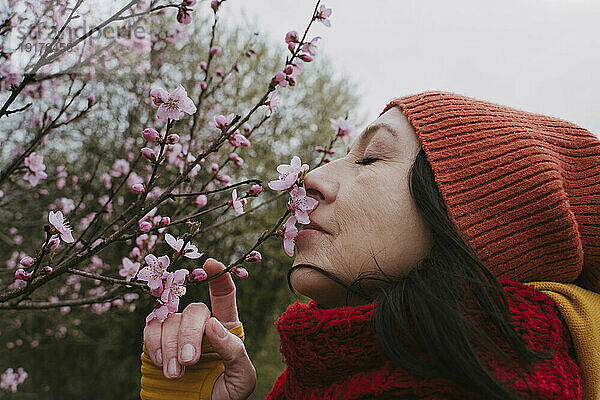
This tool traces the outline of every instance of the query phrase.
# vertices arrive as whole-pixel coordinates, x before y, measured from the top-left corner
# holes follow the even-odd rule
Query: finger
[[[218,278],[209,282],[209,287],[212,315],[217,318],[228,330],[240,324],[238,316],[236,300],[236,288],[230,273],[225,273]],[[213,276],[227,268],[223,264],[214,259],[210,258],[205,261],[204,267],[208,277]]]
[[[256,371],[247,353],[242,340],[238,337],[225,329],[216,318],[210,318],[207,324],[206,334],[211,344],[215,350],[221,357],[225,366],[225,370],[223,378],[219,377],[221,382],[217,381],[213,390],[213,398],[230,398],[229,393],[234,392],[238,395],[236,398],[246,398],[254,391],[256,384]]]
[[[147,351],[153,363],[157,366],[162,366],[161,335],[161,322],[155,318],[150,321],[145,327],[143,332],[144,342],[146,346]]]
[[[174,379],[182,375],[182,367],[177,360],[178,352],[178,335],[181,317],[181,313],[175,313],[168,316],[162,324],[161,342],[163,363],[163,373],[167,378]]]
[[[179,350],[178,355],[178,360],[181,365],[190,365],[195,364],[199,360],[201,353],[201,347],[202,339],[206,323],[211,315],[209,308],[203,303],[191,303],[183,311],[179,327],[178,346]]]

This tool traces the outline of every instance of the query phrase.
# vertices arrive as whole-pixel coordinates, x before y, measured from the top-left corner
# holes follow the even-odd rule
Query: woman
[[[267,399],[335,399],[398,398],[591,399],[600,397],[600,269],[600,139],[572,123],[446,92],[426,92],[399,98],[388,104],[378,119],[368,126],[345,157],[311,171],[304,179],[308,194],[320,202],[296,240],[297,254],[287,280],[291,288],[313,299],[308,305],[293,303],[276,323],[287,368],[277,380]],[[154,319],[144,330],[141,399],[244,399],[253,392],[257,374],[243,346],[243,330],[237,314],[234,283],[227,274],[210,283],[212,313],[205,304],[195,303],[161,323]],[[204,266],[210,276],[218,273],[224,266],[211,258]]]

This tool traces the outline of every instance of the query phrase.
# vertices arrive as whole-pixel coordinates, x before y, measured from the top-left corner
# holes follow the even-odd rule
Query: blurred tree
[[[61,189],[51,184],[51,192],[41,198],[35,189],[20,182],[12,182],[13,189],[21,192],[18,203],[5,203],[0,209],[0,239],[8,236],[7,231],[14,225],[24,239],[19,249],[33,249],[40,240],[39,227],[46,222],[48,207],[63,197],[84,203],[86,208],[73,210],[68,220],[76,221],[101,208],[98,200],[107,192],[99,177],[110,173],[114,159],[131,159],[143,145],[142,130],[152,125],[155,113],[147,108],[149,84],[158,84],[172,91],[180,81],[190,95],[200,93],[200,82],[205,77],[200,63],[207,60],[213,17],[199,13],[188,28],[189,35],[176,41],[167,51],[158,47],[151,52],[150,67],[142,72],[129,70],[97,71],[96,81],[89,81],[84,91],[94,94],[98,103],[85,119],[57,129],[52,134],[62,139],[48,143],[45,153],[49,183],[60,179],[56,167],[63,164],[69,172],[66,185]],[[89,306],[43,311],[3,311],[0,315],[1,360],[3,365],[25,367],[30,376],[14,395],[0,391],[0,398],[25,399],[134,399],[139,397],[139,369],[144,319],[153,306],[152,299],[126,299],[112,303],[110,311],[91,312]],[[295,88],[279,89],[280,105],[269,119],[261,124],[265,112],[261,110],[248,122],[257,128],[251,136],[252,146],[236,148],[246,163],[244,169],[236,169],[230,164],[223,169],[232,177],[232,182],[255,177],[262,178],[265,189],[259,197],[251,200],[246,209],[268,203],[248,215],[233,219],[234,213],[217,211],[202,217],[204,229],[213,224],[220,224],[196,237],[195,242],[204,254],[198,265],[208,256],[227,262],[232,261],[253,244],[262,230],[272,227],[285,210],[285,197],[270,202],[277,194],[267,188],[266,183],[277,177],[276,165],[288,162],[293,154],[313,166],[322,154],[314,152],[314,145],[326,145],[335,135],[328,119],[349,115],[354,126],[364,123],[363,115],[354,115],[358,100],[355,86],[345,79],[333,79],[333,64],[319,55],[316,61],[306,63]],[[271,78],[284,64],[285,43],[269,43],[248,27],[226,27],[219,20],[214,41],[224,51],[213,59],[212,71],[223,70],[222,84],[217,73],[211,75],[208,95],[203,100],[196,132],[200,149],[215,133],[207,124],[215,114],[243,113],[254,105],[265,91]],[[239,313],[245,328],[247,350],[257,369],[258,383],[253,398],[263,398],[284,368],[279,350],[278,336],[273,323],[294,299],[287,287],[287,275],[292,259],[283,252],[281,240],[268,240],[260,249],[264,261],[248,267],[249,279],[236,279]],[[70,278],[65,275],[39,293],[40,299],[65,298],[74,292],[96,290],[95,282]],[[101,252],[91,260],[97,271],[117,277],[117,267],[130,248],[124,243]],[[228,152],[221,152],[205,161],[193,181],[180,187],[181,192],[213,179],[210,163],[224,164]],[[6,269],[1,285],[10,284],[10,259],[15,261],[14,242],[0,240],[1,267]],[[191,197],[160,206],[160,215],[183,215],[196,208]],[[208,285],[201,284],[190,288],[180,304],[180,312],[191,302],[201,301],[209,304]],[[118,203],[128,204],[136,195],[126,189]],[[211,197],[206,208],[224,201],[228,193]],[[54,90],[63,95],[70,80],[66,76]],[[166,169],[171,175],[179,172],[173,164]],[[9,155],[7,151],[1,153],[0,161],[5,162]],[[184,137],[189,132],[174,130]],[[238,71],[226,76],[235,66]],[[166,247],[159,239],[156,246]],[[75,74],[73,80],[83,79]]]

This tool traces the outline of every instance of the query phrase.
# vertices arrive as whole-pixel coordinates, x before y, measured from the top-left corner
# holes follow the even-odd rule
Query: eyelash
[[[374,162],[380,160],[376,158],[366,158],[362,160],[355,161],[355,164],[364,165],[368,165],[374,163]]]

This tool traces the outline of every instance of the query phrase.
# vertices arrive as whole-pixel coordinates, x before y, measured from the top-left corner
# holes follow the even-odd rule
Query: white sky
[[[444,90],[529,111],[553,116],[573,122],[600,136],[600,0],[344,0],[325,0],[322,4],[332,8],[331,29],[316,23],[308,37],[319,35],[324,38],[319,42],[319,55],[330,57],[339,73],[359,83],[365,113],[368,121],[375,119],[389,99],[426,90]],[[224,16],[239,24],[245,17],[274,40],[281,43],[283,56],[286,50],[283,38],[288,30],[304,31],[316,2],[304,0],[228,0],[223,7]]]

